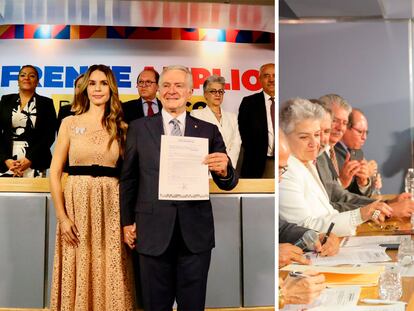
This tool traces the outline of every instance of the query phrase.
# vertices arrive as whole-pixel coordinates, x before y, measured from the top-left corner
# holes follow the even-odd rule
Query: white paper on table
[[[368,247],[358,247],[340,248],[338,254],[333,256],[325,257],[318,256],[314,253],[307,253],[306,256],[308,258],[312,261],[312,265],[319,266],[332,266],[344,264],[354,264],[374,262],[384,262],[391,261],[391,259],[386,253],[386,248],[382,247],[374,246]]]
[[[162,135],[161,140],[160,165],[159,178],[159,200],[209,200],[209,187],[208,166],[202,163],[208,154],[208,139],[204,138],[181,136],[172,136]]]
[[[393,235],[389,236],[354,236],[346,237],[342,240],[341,245],[341,247],[346,247],[365,246],[369,245],[390,244],[398,244],[405,238],[411,238],[411,236],[409,235],[399,235],[391,236]]]
[[[332,306],[320,306],[315,308],[309,309],[307,310],[310,311],[333,311],[331,310],[338,311],[405,311],[405,304],[396,304],[392,305],[383,305],[361,306],[339,306],[332,309]]]
[[[307,305],[301,304],[296,305],[290,304],[285,306],[281,311],[297,311],[305,309],[313,308],[319,306],[331,306],[331,310],[336,310],[336,306],[343,306],[347,305],[352,306],[356,306],[360,295],[361,287],[357,286],[343,286],[339,287],[331,288],[326,288],[316,300],[311,304]],[[335,308],[332,307],[335,306]]]

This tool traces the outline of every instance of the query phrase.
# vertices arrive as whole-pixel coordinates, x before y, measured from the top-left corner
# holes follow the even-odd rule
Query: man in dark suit
[[[208,167],[214,181],[222,189],[229,190],[235,187],[238,180],[230,161],[225,152],[225,146],[219,130],[216,126],[192,117],[186,113],[186,103],[192,94],[192,74],[185,66],[172,66],[165,68],[160,78],[160,96],[163,106],[161,113],[150,118],[142,118],[131,122],[128,132],[124,161],[120,182],[121,223],[124,229],[124,240],[131,248],[135,247],[139,255],[140,275],[144,309],[150,311],[171,310],[175,299],[178,305],[178,310],[204,310],[207,278],[211,255],[211,249],[215,246],[212,208],[209,200],[186,201],[158,200],[161,135],[180,135],[207,138],[209,143],[209,152],[204,162]]]
[[[239,108],[238,120],[243,150],[242,156],[243,160],[241,171],[241,177],[246,178],[274,178],[274,145],[275,139],[274,132],[274,120],[275,112],[274,107],[275,85],[275,68],[273,63],[263,65],[260,69],[259,78],[263,91],[243,98]]]
[[[338,180],[338,176],[329,155],[329,146],[332,123],[332,112],[323,102],[315,102],[323,107],[325,111],[325,115],[320,123],[321,135],[320,133],[321,147],[321,152],[317,159],[316,165],[320,179],[329,197],[331,205],[340,212],[351,210],[373,203],[376,200],[350,192],[342,187]],[[396,199],[385,202],[393,208],[393,216],[400,217],[405,217],[410,216],[413,211],[414,213],[414,203],[408,198],[407,194],[400,194]]]
[[[368,166],[366,160],[360,161],[352,160],[348,151],[343,148],[341,140],[347,128],[349,121],[349,116],[352,110],[352,108],[347,101],[340,96],[335,94],[328,94],[323,96],[319,99],[331,109],[332,113],[332,127],[329,144],[331,145],[330,157],[342,186],[349,191],[359,194],[370,196],[372,192],[371,181],[368,175]]]
[[[127,123],[129,123],[134,120],[146,116],[152,116],[160,112],[162,108],[161,102],[156,98],[156,94],[158,90],[159,73],[152,68],[146,68],[138,75],[136,88],[137,87],[140,98],[123,103],[122,106],[124,114],[124,118]]]

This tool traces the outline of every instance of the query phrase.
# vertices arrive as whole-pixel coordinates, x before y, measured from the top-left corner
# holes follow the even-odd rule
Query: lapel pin
[[[193,126],[196,128],[198,128],[198,126],[196,125]]]

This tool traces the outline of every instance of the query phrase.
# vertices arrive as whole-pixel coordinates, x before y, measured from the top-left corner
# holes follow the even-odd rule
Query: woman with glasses
[[[320,143],[320,124],[325,112],[321,106],[304,99],[297,98],[284,103],[280,111],[280,126],[286,136],[291,151],[291,155],[288,161],[288,169],[284,174],[280,185],[279,212],[282,219],[316,231],[326,232],[331,223],[335,223],[332,232],[339,236],[354,235],[357,226],[371,219],[376,222],[383,221],[386,216],[391,216],[392,208],[381,202],[375,202],[353,210],[340,213],[331,205],[328,194],[320,178],[315,165],[315,161],[319,151]]]
[[[224,111],[221,107],[224,97],[225,90],[224,92],[225,81],[224,77],[213,75],[206,79],[203,85],[204,96],[208,105],[203,109],[192,110],[191,115],[199,119],[215,124],[218,128],[222,136],[226,146],[226,151],[231,160],[233,166],[235,169],[239,157],[241,142],[241,138],[239,132],[237,118],[236,114]]]
[[[50,148],[55,139],[56,127],[56,114],[52,99],[38,95],[36,91],[39,80],[38,71],[33,65],[25,65],[20,70],[18,76],[18,84],[19,92],[16,94],[10,94],[2,96],[0,103],[0,176],[5,177],[45,177],[45,172],[49,167],[52,159]]]

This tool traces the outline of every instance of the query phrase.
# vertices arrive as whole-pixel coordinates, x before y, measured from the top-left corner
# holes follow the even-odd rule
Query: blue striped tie
[[[169,123],[173,125],[173,127],[171,133],[172,136],[182,136],[182,133],[179,125],[179,121],[178,120],[174,118],[175,119],[172,119]]]

